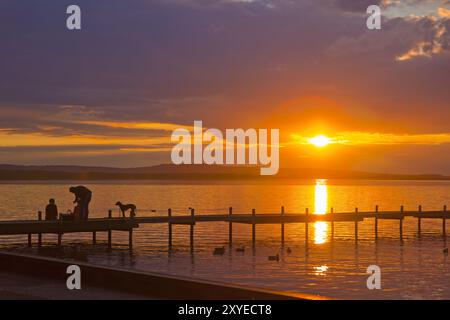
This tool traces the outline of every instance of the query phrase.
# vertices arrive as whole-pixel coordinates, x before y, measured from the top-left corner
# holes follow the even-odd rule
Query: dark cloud
[[[46,126],[45,135],[63,136],[71,133],[138,136],[161,134],[157,132],[103,127],[74,123],[79,120],[151,121],[189,124],[196,119],[203,119],[209,127],[256,126],[273,115],[284,102],[304,97],[319,96],[335,102],[355,121],[344,123],[348,131],[370,121],[381,130],[421,132],[448,132],[450,67],[449,46],[449,19],[409,18],[384,19],[381,31],[367,31],[365,11],[368,5],[382,3],[377,0],[265,1],[137,0],[77,0],[82,10],[82,31],[71,32],[65,29],[65,9],[72,1],[3,0],[0,4],[0,128],[8,128],[22,133],[39,132]],[[423,47],[430,56],[419,56],[400,62],[396,58],[410,51],[421,42],[429,43]],[[307,109],[309,105],[299,105],[296,109]]]
[[[359,92],[370,100],[373,77],[367,75],[377,73],[378,85],[383,92],[392,88],[392,78],[396,79],[398,95],[407,96],[411,88],[399,86],[402,81],[410,81],[410,73],[415,72],[417,80],[437,71],[439,78],[441,69],[429,68],[420,74],[412,61],[408,66],[395,63],[395,57],[410,50],[417,42],[425,39],[431,43],[436,31],[433,27],[434,22],[428,19],[407,22],[403,19],[388,21],[379,33],[365,29],[365,17],[341,14],[325,5],[328,1],[260,1],[246,2],[216,1],[134,1],[130,6],[119,0],[93,2],[84,0],[78,2],[82,9],[83,29],[79,32],[70,32],[65,29],[65,9],[70,1],[3,1],[1,5],[0,35],[2,42],[0,87],[1,105],[14,105],[24,109],[31,105],[51,113],[62,105],[81,105],[103,118],[112,119],[190,122],[200,116],[212,121],[227,121],[230,117],[223,117],[222,109],[238,110],[244,113],[243,119],[251,118],[256,105],[261,113],[268,112],[283,100],[310,95],[330,95],[334,93],[323,89],[328,84],[343,95],[354,83],[364,85]],[[368,5],[368,1],[334,0],[333,5],[346,10],[357,11]],[[419,88],[424,97],[436,99],[434,83],[422,83]],[[448,31],[442,37],[442,49],[448,48]],[[435,57],[431,64],[447,63],[439,57]],[[391,106],[397,101],[389,101],[388,96],[383,105]],[[410,104],[398,108],[421,109]],[[351,78],[346,71],[343,66],[352,68]],[[438,100],[437,104],[445,104],[446,100]]]

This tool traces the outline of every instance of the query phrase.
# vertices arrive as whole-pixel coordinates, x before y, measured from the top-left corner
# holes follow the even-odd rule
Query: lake
[[[97,245],[92,246],[92,234],[64,234],[62,250],[56,247],[56,236],[44,235],[44,248],[26,248],[26,236],[1,236],[0,242],[1,249],[81,260],[98,264],[153,271],[289,291],[322,295],[337,298],[368,299],[450,299],[449,273],[449,257],[442,252],[449,245],[442,236],[442,220],[422,220],[422,236],[418,238],[416,218],[406,218],[404,222],[404,241],[400,243],[398,221],[379,221],[379,242],[374,242],[374,221],[367,220],[359,224],[359,242],[355,243],[353,222],[335,223],[335,238],[331,241],[331,226],[325,222],[312,223],[309,228],[309,245],[305,247],[305,228],[303,224],[287,224],[285,228],[285,247],[281,247],[280,225],[256,225],[256,250],[252,250],[251,225],[233,224],[233,250],[229,250],[222,256],[212,255],[214,248],[228,244],[228,223],[198,223],[195,228],[195,253],[191,255],[189,245],[189,226],[173,226],[173,251],[168,251],[168,229],[166,225],[142,225],[134,233],[134,250],[130,253],[127,246],[128,233],[113,232],[114,249],[108,253],[106,246],[106,234],[97,233]],[[113,209],[113,216],[120,215],[115,201],[137,204],[137,216],[166,215],[169,207],[174,214],[189,214],[189,207],[194,207],[197,213],[227,213],[230,205],[235,213],[250,213],[254,207],[257,214],[280,212],[281,205],[285,207],[286,213],[304,213],[306,208],[317,214],[326,213],[332,206],[335,212],[354,211],[356,206],[361,211],[373,211],[376,204],[383,210],[398,210],[402,204],[406,210],[417,210],[418,205],[422,205],[424,210],[441,210],[444,205],[450,205],[450,181],[346,181],[306,180],[253,183],[242,182],[190,183],[185,181],[173,182],[138,182],[120,181],[84,183],[94,192],[89,217],[106,217],[109,209]],[[44,210],[49,198],[55,198],[61,213],[73,208],[73,196],[68,191],[71,184],[60,182],[11,182],[0,184],[0,220],[37,219],[37,210]],[[381,268],[382,290],[368,290],[366,284],[368,276],[366,270],[369,265],[377,265]],[[268,261],[268,255],[280,254],[280,261]],[[243,246],[246,252],[236,252],[235,248]]]

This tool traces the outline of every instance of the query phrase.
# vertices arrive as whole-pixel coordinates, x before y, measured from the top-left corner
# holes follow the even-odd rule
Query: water
[[[195,254],[190,255],[188,226],[173,226],[173,251],[168,250],[168,229],[166,225],[143,225],[134,232],[134,248],[132,254],[127,250],[128,233],[113,232],[114,251],[108,252],[106,246],[106,234],[97,233],[98,245],[92,246],[92,234],[68,234],[63,237],[63,249],[56,248],[56,236],[45,234],[43,250],[26,248],[26,236],[1,236],[0,241],[2,249],[74,259],[99,264],[167,273],[295,292],[315,294],[338,298],[375,299],[385,298],[400,299],[450,299],[448,276],[450,271],[448,257],[442,251],[448,245],[442,236],[442,220],[422,220],[422,237],[417,235],[417,221],[413,218],[406,218],[404,224],[404,243],[399,242],[399,221],[379,221],[379,241],[375,244],[373,219],[359,224],[359,242],[355,244],[353,223],[335,223],[335,240],[331,241],[331,226],[323,221],[309,226],[309,245],[305,247],[305,229],[303,224],[287,224],[285,228],[285,248],[281,248],[279,225],[256,225],[256,251],[252,250],[250,225],[233,224],[233,250],[228,250],[224,256],[212,256],[213,248],[228,244],[228,227],[226,223],[198,223],[195,228]],[[215,184],[151,182],[104,182],[86,184],[94,193],[90,217],[106,217],[108,209],[113,209],[114,215],[118,216],[118,209],[114,207],[114,202],[135,203],[138,207],[138,216],[165,214],[170,206],[174,214],[189,214],[188,207],[194,207],[197,213],[226,213],[231,205],[235,213],[250,213],[253,207],[258,214],[280,212],[280,207],[284,206],[287,214],[304,212],[306,207],[318,214],[325,212],[331,207],[337,212],[354,210],[356,206],[362,211],[372,210],[377,203],[381,210],[398,210],[402,204],[406,210],[415,210],[420,203],[424,210],[439,210],[450,201],[450,182],[388,181],[287,181],[277,184],[261,183],[249,184],[229,183]],[[38,210],[43,210],[49,198],[55,198],[61,211],[73,209],[72,196],[68,191],[69,183],[34,182],[0,184],[0,220],[36,219]],[[382,290],[368,290],[366,286],[368,265],[379,265],[382,273]],[[280,254],[280,262],[268,261],[268,255]],[[235,248],[245,246],[245,253],[236,252]],[[287,254],[287,246],[293,251]]]

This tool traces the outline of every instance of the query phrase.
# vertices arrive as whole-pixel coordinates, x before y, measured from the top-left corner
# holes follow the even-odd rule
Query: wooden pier
[[[132,239],[133,229],[139,226],[137,222],[133,219],[111,218],[111,211],[109,211],[108,218],[92,219],[85,221],[66,221],[62,220],[52,221],[46,221],[42,220],[42,213],[38,211],[38,220],[0,221],[0,235],[28,235],[28,245],[32,247],[32,235],[35,234],[38,236],[38,246],[42,246],[42,234],[54,234],[58,235],[58,245],[61,246],[63,234],[68,233],[93,232],[93,243],[96,244],[96,232],[108,232],[108,247],[112,248],[112,231],[125,231],[129,233],[129,245],[132,249]]]
[[[310,214],[307,208],[304,213],[287,213],[283,206],[279,213],[269,213],[257,214],[255,208],[249,213],[234,213],[232,208],[228,208],[228,214],[215,214],[211,213],[195,214],[195,210],[190,208],[190,215],[173,215],[172,210],[168,209],[167,215],[127,218],[113,218],[110,210],[107,218],[91,219],[84,221],[43,221],[41,212],[38,213],[38,220],[14,221],[0,221],[0,235],[28,235],[28,245],[32,246],[32,234],[38,234],[38,246],[42,246],[42,234],[58,234],[58,245],[61,245],[62,235],[66,233],[93,232],[93,243],[96,243],[96,232],[108,232],[108,248],[112,247],[112,231],[125,231],[129,233],[129,248],[133,247],[133,229],[138,228],[140,224],[168,224],[168,247],[172,249],[173,225],[190,225],[190,243],[191,253],[194,249],[194,228],[196,223],[217,222],[223,222],[228,223],[228,238],[229,246],[232,246],[233,238],[233,224],[247,224],[252,226],[252,246],[256,245],[256,226],[262,224],[279,224],[281,228],[281,242],[284,246],[285,236],[285,224],[292,223],[305,223],[305,241],[308,245],[308,224],[322,221],[331,223],[332,239],[335,235],[334,224],[340,222],[354,222],[354,239],[358,242],[358,223],[368,219],[374,219],[374,238],[378,241],[379,220],[399,220],[399,238],[403,241],[403,221],[405,217],[418,218],[417,230],[420,238],[421,232],[421,219],[442,219],[442,234],[446,238],[446,219],[450,219],[450,213],[445,205],[441,211],[423,211],[420,205],[417,211],[405,210],[403,206],[397,211],[380,211],[378,205],[373,212],[361,212],[356,207],[354,212],[335,213],[332,207],[330,212],[325,214]]]

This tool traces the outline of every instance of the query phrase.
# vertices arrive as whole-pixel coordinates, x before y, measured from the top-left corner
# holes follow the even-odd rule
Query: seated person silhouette
[[[57,220],[58,216],[58,209],[55,203],[55,200],[50,198],[49,203],[46,207],[45,212],[45,220],[50,221]]]

